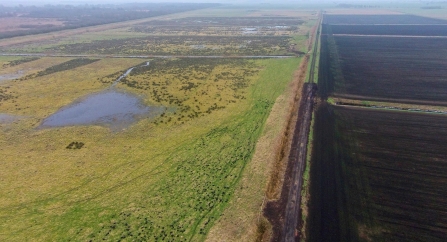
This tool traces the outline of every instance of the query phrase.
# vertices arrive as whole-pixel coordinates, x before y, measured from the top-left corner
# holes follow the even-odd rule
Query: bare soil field
[[[447,36],[447,25],[332,25],[331,30],[333,34],[338,34],[361,35],[393,35],[426,36]]]
[[[341,93],[393,99],[408,99],[426,101],[447,101],[447,82],[445,78],[447,75],[447,57],[440,50],[447,49],[447,43],[444,39],[422,38],[392,38],[370,37],[336,36],[334,38],[337,45],[338,54],[342,76],[342,81],[337,80],[335,84],[335,93]]]
[[[447,141],[447,117],[443,115],[434,115],[340,107],[321,106],[317,113],[316,140],[313,153],[315,168],[312,172],[312,180],[311,189],[314,194],[311,199],[311,217],[308,228],[315,233],[310,233],[309,241],[445,241],[447,232],[447,220],[444,215],[447,211],[444,205],[447,192],[445,188],[447,184],[447,154],[444,145]]]
[[[383,16],[331,16],[323,27],[319,79],[319,94],[322,100],[316,113],[312,159],[309,218],[307,223],[308,241],[446,241],[447,225],[445,204],[447,176],[447,155],[445,147],[447,130],[445,108],[435,105],[446,105],[446,89],[447,63],[442,51],[447,47],[441,38],[394,37],[372,36],[381,33],[392,33],[391,28],[404,35],[423,34],[424,30],[417,24],[429,24],[433,20],[405,15],[387,18]],[[334,23],[349,24],[351,20],[365,24],[385,24],[380,26],[363,25],[367,28],[330,25]],[[360,33],[371,36],[333,36],[332,26],[339,33]],[[435,27],[427,26],[427,35],[436,35]],[[387,24],[413,24],[390,27]],[[443,30],[439,27],[439,35],[443,35]]]
[[[446,24],[447,22],[444,20],[430,18],[426,17],[404,14],[393,14],[371,15],[331,15],[329,14],[324,16],[324,24],[330,24],[334,25],[341,24],[351,24],[355,25],[374,24],[388,24],[386,25],[393,24]]]
[[[368,25],[354,26],[325,24],[323,28],[322,45],[322,52],[320,66],[321,77],[326,81],[321,81],[320,92],[326,95],[335,95],[357,97],[361,99],[371,99],[377,101],[383,100],[389,102],[395,100],[400,100],[406,103],[418,103],[438,105],[447,100],[447,83],[444,78],[447,74],[447,59],[441,50],[447,49],[447,42],[442,38],[437,38],[410,36],[406,37],[403,35],[442,35],[446,34],[444,26],[392,25]],[[366,34],[370,36],[340,35],[333,35],[334,31],[338,33]],[[393,32],[402,35],[401,37],[383,36],[376,34],[388,34]],[[420,21],[419,17],[411,18],[405,14],[405,18],[409,21]],[[365,16],[365,20],[377,18],[374,16]],[[352,18],[348,16],[341,16],[342,18]],[[358,16],[354,18],[362,19],[362,16]],[[394,18],[387,21],[393,22]]]

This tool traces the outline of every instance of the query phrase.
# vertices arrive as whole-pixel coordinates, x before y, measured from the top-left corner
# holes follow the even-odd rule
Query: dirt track
[[[318,44],[320,32],[320,24],[316,30],[314,48],[310,65],[309,79],[310,83],[305,83],[302,90],[301,100],[299,104],[298,113],[299,118],[296,122],[285,176],[280,199],[276,201],[268,202],[264,210],[264,215],[269,220],[273,227],[273,234],[270,241],[300,241],[299,229],[301,225],[301,194],[303,178],[303,173],[305,168],[307,153],[307,147],[312,116],[313,111],[314,99],[317,89],[317,85],[313,83],[315,71],[318,49]]]
[[[290,162],[293,162],[292,177],[293,184],[291,186],[289,192],[288,201],[285,213],[284,237],[284,241],[295,241],[295,237],[298,236],[296,229],[298,226],[298,221],[301,217],[300,208],[302,184],[303,181],[302,176],[305,169],[308,140],[314,100],[314,98],[316,91],[316,84],[306,84],[304,90],[306,95],[302,102],[300,109],[302,112],[302,118],[301,122],[297,122],[296,132],[295,135],[290,156]]]
[[[293,138],[287,169],[280,199],[277,201],[269,202],[265,208],[264,213],[273,226],[273,230],[272,241],[294,241],[298,239],[297,229],[299,225],[299,221],[301,217],[300,212],[300,208],[302,181],[302,175],[305,168],[307,149],[308,137],[315,95],[317,89],[315,84],[311,83],[304,84],[301,102],[299,106],[298,117],[301,117],[297,121]]]

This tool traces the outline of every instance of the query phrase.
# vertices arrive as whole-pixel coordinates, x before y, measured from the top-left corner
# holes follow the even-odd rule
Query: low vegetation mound
[[[36,72],[38,73],[28,75],[24,77],[20,78],[20,80],[28,80],[33,78],[38,77],[49,75],[54,73],[61,72],[73,69],[93,63],[98,61],[101,59],[76,58],[78,59],[73,59],[53,66],[49,67],[42,71]]]
[[[16,66],[21,64],[33,61],[40,59],[39,57],[25,57],[27,58],[23,58],[15,60],[10,61],[7,63],[3,64],[3,68]]]

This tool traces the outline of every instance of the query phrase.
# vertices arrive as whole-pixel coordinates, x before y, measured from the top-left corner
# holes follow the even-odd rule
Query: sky
[[[126,0],[70,0],[15,0],[13,1],[9,0],[0,0],[0,4],[7,6],[22,4],[23,5],[33,5],[56,4],[68,4],[72,5],[79,4],[112,4],[136,2],[225,2],[229,3],[238,2],[238,0]]]
[[[70,0],[12,0],[0,0],[0,5],[9,6],[16,6],[20,4],[25,5],[32,5],[57,4],[68,4],[72,5],[77,4],[106,4],[110,3],[115,4],[119,3],[140,2],[209,2],[214,2],[234,4],[243,3],[253,3],[258,4],[262,2],[269,3],[283,4],[298,3],[310,3],[308,4],[317,3],[356,3],[373,2],[370,0],[306,0]],[[389,2],[391,1],[396,2],[411,2],[408,0],[377,0],[374,2]]]

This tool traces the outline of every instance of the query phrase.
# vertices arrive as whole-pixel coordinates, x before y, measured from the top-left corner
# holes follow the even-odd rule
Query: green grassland
[[[274,102],[291,80],[292,73],[300,59],[266,60],[229,60],[203,61],[174,60],[154,61],[147,70],[143,68],[118,86],[144,96],[147,103],[156,103],[178,107],[175,113],[168,113],[156,120],[144,120],[116,134],[101,126],[83,126],[48,129],[35,129],[43,118],[79,97],[109,87],[110,83],[100,80],[122,69],[137,66],[141,60],[104,59],[80,67],[27,80],[7,82],[16,98],[1,102],[0,112],[24,116],[21,120],[1,126],[0,151],[3,158],[3,167],[1,174],[0,216],[4,222],[0,227],[0,239],[10,241],[21,241],[28,237],[43,241],[52,240],[115,240],[122,239],[148,241],[185,240],[203,240],[216,219],[220,217],[230,199],[246,165],[250,161],[255,145]],[[65,149],[72,142],[84,142],[84,146],[80,150]],[[243,80],[235,83],[232,78],[245,72]],[[160,100],[155,100],[155,95],[149,95],[158,89]],[[173,78],[183,72],[188,78]],[[215,104],[220,108],[206,112]],[[189,82],[194,83],[190,89],[185,89]],[[172,78],[170,85],[162,82]],[[139,85],[129,85],[133,80]],[[170,100],[182,100],[175,103]]]
[[[295,97],[290,84],[302,58],[270,59],[204,58],[99,58],[49,57],[33,58],[21,57],[0,57],[0,74],[23,73],[22,77],[0,82],[0,113],[15,115],[19,119],[11,123],[0,123],[0,155],[2,162],[0,177],[0,241],[99,241],[199,241],[244,240],[253,235],[272,164],[266,156],[275,156],[274,144],[287,123],[290,97]],[[156,37],[163,45],[158,46],[160,53],[201,55],[201,49],[190,48],[196,45],[183,36],[196,36],[214,42],[218,36],[208,28],[201,29],[198,35],[193,27],[182,33],[165,33],[157,26],[154,33],[136,32],[134,26],[142,26],[143,20],[128,26],[121,24],[95,28],[99,31],[72,32],[52,33],[56,38],[39,35],[35,41],[19,42],[5,40],[2,51],[14,52],[112,54],[136,54],[150,48],[142,39]],[[175,19],[205,17],[290,17],[303,20],[295,28],[270,31],[273,36],[263,34],[242,36],[237,30],[246,26],[225,26],[216,30],[224,35],[220,44],[209,45],[207,54],[288,54],[291,43],[297,51],[306,50],[311,23],[305,22],[316,17],[310,12],[294,10],[256,10],[219,8],[159,17],[156,21],[171,21]],[[100,125],[38,128],[44,119],[63,107],[81,98],[111,88],[138,95],[146,105],[163,106],[167,108],[165,113],[155,118],[143,119],[129,127],[116,131]],[[259,40],[248,52],[241,51],[241,42]],[[133,71],[115,85],[114,81],[133,66]],[[68,149],[74,144],[84,144],[75,149]],[[231,232],[226,233],[227,226],[231,226]]]

